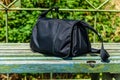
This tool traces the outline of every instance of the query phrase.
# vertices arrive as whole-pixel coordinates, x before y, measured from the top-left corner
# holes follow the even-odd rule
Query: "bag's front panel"
[[[86,28],[83,26],[79,27],[78,31],[79,29],[79,35],[82,37],[79,37],[79,40],[82,42],[78,44],[81,46],[79,47],[79,51],[81,54],[84,53],[90,52],[91,48],[91,46],[88,38],[88,34]]]
[[[53,47],[54,49],[54,37],[56,34],[57,29],[58,25],[58,23],[52,20],[46,20],[42,19],[38,21],[40,22],[37,24],[38,28],[37,26],[38,30],[37,28],[38,32],[37,30],[38,34],[37,32],[37,38],[39,45],[39,50],[42,52],[49,53],[53,53],[54,51]]]
[[[59,26],[57,30],[54,43],[54,47],[55,53],[56,55],[64,57],[69,56],[70,52],[70,48],[71,38],[71,32],[72,28],[70,24],[65,22],[66,21],[59,21]]]
[[[81,55],[86,53],[90,52],[91,48],[91,46],[89,42],[87,31],[84,26],[74,26],[73,33],[72,46],[72,52],[73,56]]]

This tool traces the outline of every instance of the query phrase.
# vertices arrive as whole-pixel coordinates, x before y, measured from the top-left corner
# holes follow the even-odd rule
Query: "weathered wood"
[[[46,56],[42,54],[38,53],[34,53],[30,50],[29,45],[28,43],[0,43],[0,73],[51,73],[49,72],[58,73],[100,73],[109,72],[116,73],[120,73],[120,43],[105,43],[105,47],[110,54],[112,56],[108,59],[110,59],[110,62],[108,63],[101,62],[101,57],[100,59],[99,54],[87,54],[82,56],[65,59],[59,58],[61,57]],[[100,44],[98,43],[93,43],[92,46],[96,48],[100,48]]]

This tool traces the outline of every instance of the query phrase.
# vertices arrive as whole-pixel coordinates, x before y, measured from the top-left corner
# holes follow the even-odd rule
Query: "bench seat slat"
[[[46,55],[39,53],[35,53],[23,52],[13,53],[15,52],[11,53],[13,52],[8,53],[10,52],[3,52],[5,53],[0,53],[0,56],[24,56],[22,57],[27,56],[41,56],[41,57]],[[110,56],[119,56],[120,54],[120,53],[114,53],[116,52],[110,53],[109,51]],[[99,57],[99,54],[95,54],[96,53],[92,54],[91,55],[95,56],[98,55]],[[82,56],[86,56],[87,54],[85,55],[80,55]],[[89,56],[91,54],[88,54]]]
[[[0,58],[0,60],[83,60],[87,61],[91,60],[96,61],[97,60],[101,61],[101,58],[99,56],[93,57],[95,56],[86,57],[88,56],[83,57],[85,56],[71,58],[64,59],[59,57],[46,57],[32,56],[17,56],[19,57],[15,56],[7,56],[9,57],[4,56]],[[117,60],[115,61],[120,60],[120,57],[118,56],[112,56],[109,58],[111,62],[113,59],[114,61]]]
[[[120,73],[120,43],[104,43],[105,47],[111,56],[109,59],[110,59],[110,62],[108,63],[101,62],[101,58],[100,58],[99,54],[87,54],[77,57],[76,57],[65,59],[59,58],[61,57],[46,56],[42,54],[38,53],[34,53],[30,50],[29,43],[0,43],[0,73],[48,73],[52,72],[59,73],[92,73],[107,72]],[[94,48],[98,48],[102,45],[99,43],[92,43],[92,45]]]
[[[102,63],[96,64],[84,64],[84,62],[74,60],[70,61],[33,61],[29,60],[31,61],[8,61],[10,62],[6,61],[1,61],[0,68],[1,71],[0,72],[9,73],[14,73],[12,72],[17,73],[15,72],[19,73],[23,73],[21,72],[28,73],[47,73],[51,72],[56,73],[81,73],[79,72],[84,73],[89,73],[87,72],[93,73],[108,72],[116,73],[120,73],[120,65],[118,65],[120,61],[111,63],[112,64],[106,64]],[[117,66],[117,70],[116,68]]]
[[[27,43],[0,43],[0,49],[30,49],[29,45],[31,44]],[[120,43],[104,43],[104,47],[107,49],[120,49]],[[101,43],[92,43],[92,47],[99,48],[101,47]]]

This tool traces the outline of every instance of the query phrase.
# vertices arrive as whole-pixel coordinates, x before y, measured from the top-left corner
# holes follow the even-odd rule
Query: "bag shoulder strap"
[[[108,58],[110,57],[110,56],[106,50],[104,48],[103,39],[101,35],[92,27],[88,24],[82,21],[79,22],[83,23],[81,24],[92,31],[96,34],[97,34],[99,38],[101,41],[101,49],[100,50],[96,49],[93,49],[92,47],[91,52],[93,53],[97,53],[95,52],[100,53],[101,58],[103,62],[109,62]]]
[[[58,14],[59,10],[59,7],[53,7],[45,11],[40,14],[39,18],[43,17],[47,17],[45,16],[49,13],[47,12],[53,11],[54,8],[56,13],[57,12]],[[58,15],[57,13],[57,17],[58,19]]]

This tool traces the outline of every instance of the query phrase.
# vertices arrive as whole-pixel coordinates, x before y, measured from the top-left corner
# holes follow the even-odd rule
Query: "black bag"
[[[109,54],[108,54],[104,48],[103,43],[103,41],[101,35],[89,25],[85,22],[78,20],[64,20],[60,19],[48,18],[45,17],[48,12],[53,10],[54,8],[52,8],[42,13],[39,17],[32,31],[31,42],[30,41],[30,46],[32,50],[33,51],[46,54],[53,54],[53,55],[65,58],[72,56],[71,57],[80,55],[93,52],[97,52],[100,53],[101,58],[104,62],[108,61]],[[102,43],[102,46],[100,50],[92,49],[91,50],[91,45],[89,40],[87,30],[85,29],[89,29],[96,33],[99,37]],[[58,8],[55,8],[55,12],[56,11],[58,11]]]

